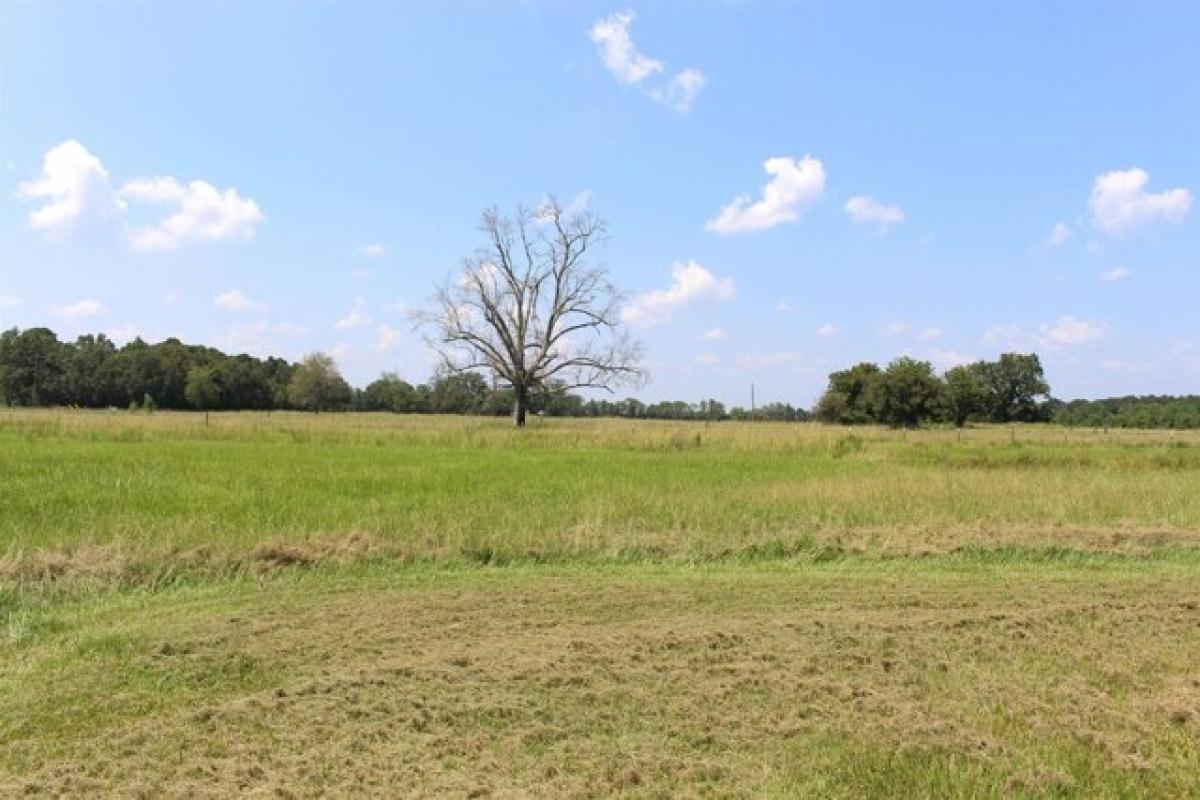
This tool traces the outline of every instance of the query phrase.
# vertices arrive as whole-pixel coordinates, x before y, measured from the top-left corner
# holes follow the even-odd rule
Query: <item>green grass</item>
[[[677,424],[548,420],[516,433],[497,420],[360,415],[168,414],[0,412],[0,794],[122,795],[725,796],[1183,797],[1200,795],[1200,442],[1195,435],[1018,427],[907,432],[800,425]]]

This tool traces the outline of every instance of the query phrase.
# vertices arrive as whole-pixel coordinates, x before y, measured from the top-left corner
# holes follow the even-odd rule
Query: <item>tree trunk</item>
[[[514,426],[520,428],[525,426],[527,410],[528,399],[526,390],[522,388],[516,388],[514,395],[513,420]]]

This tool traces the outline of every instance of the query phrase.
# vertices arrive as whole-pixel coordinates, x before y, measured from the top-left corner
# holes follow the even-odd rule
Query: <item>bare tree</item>
[[[618,317],[622,295],[608,280],[603,268],[589,266],[586,258],[605,232],[604,223],[588,211],[568,215],[553,199],[531,212],[520,208],[512,219],[493,209],[484,212],[480,225],[488,244],[464,260],[462,273],[441,286],[434,297],[434,309],[418,316],[430,332],[429,341],[439,351],[441,369],[452,374],[485,369],[514,391],[513,423],[524,426],[531,394],[552,384],[562,388],[597,388],[607,390],[642,379],[639,346],[629,338]]]

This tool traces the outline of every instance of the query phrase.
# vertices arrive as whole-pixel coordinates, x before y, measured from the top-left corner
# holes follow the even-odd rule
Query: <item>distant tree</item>
[[[406,412],[414,410],[416,395],[414,388],[393,372],[384,372],[381,377],[367,386],[362,393],[361,406],[362,410],[377,411]]]
[[[933,418],[939,413],[943,392],[943,384],[934,372],[931,363],[902,356],[892,361],[883,373],[876,376],[868,383],[864,391],[864,404],[872,420],[895,427],[915,427]]]
[[[70,401],[67,367],[68,363],[68,347],[59,341],[55,333],[45,328],[31,328],[21,332],[14,328],[0,335],[0,394],[8,404],[27,406],[61,405]]]
[[[848,369],[831,373],[828,380],[828,388],[818,402],[816,409],[817,418],[825,422],[847,424],[859,424],[873,421],[871,410],[866,405],[867,391],[871,384],[878,380],[881,370],[875,363],[861,362]]]
[[[77,338],[69,353],[67,360],[67,377],[69,388],[70,402],[86,407],[99,407],[114,403],[116,392],[110,381],[111,372],[108,368],[117,353],[114,343],[102,333],[97,335],[82,335]]]
[[[299,408],[317,411],[345,409],[351,401],[351,389],[341,375],[333,359],[326,354],[317,352],[306,356],[292,372],[288,394],[290,403]]]
[[[221,387],[217,379],[216,369],[210,366],[194,366],[188,371],[185,390],[185,397],[192,406],[199,410],[207,410],[221,407]]]
[[[958,427],[962,427],[971,417],[985,411],[987,398],[979,364],[957,366],[947,371],[944,376],[945,388],[945,405],[948,418]]]
[[[571,388],[591,387],[608,390],[639,378],[639,348],[627,337],[618,315],[620,296],[602,269],[589,266],[586,256],[604,233],[604,224],[588,211],[569,216],[552,200],[533,212],[519,210],[514,218],[503,217],[495,209],[484,212],[480,225],[487,238],[487,246],[465,261],[462,274],[439,289],[432,310],[421,317],[431,332],[431,343],[440,351],[442,370],[453,374],[487,370],[513,389],[513,423],[523,427],[533,394],[554,379]]]
[[[439,413],[464,414],[483,414],[491,390],[484,378],[476,372],[446,374],[436,377],[431,384],[429,398],[430,410]]]
[[[1030,422],[1042,419],[1041,404],[1048,399],[1050,388],[1045,379],[1039,357],[1035,354],[1005,353],[995,362],[982,362],[972,366],[977,372],[984,389],[987,417],[996,422],[1026,421]]]

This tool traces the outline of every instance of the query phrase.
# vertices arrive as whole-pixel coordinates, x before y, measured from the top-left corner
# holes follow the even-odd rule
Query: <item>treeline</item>
[[[1178,396],[1131,396],[1095,400],[1051,401],[1054,422],[1062,425],[1092,427],[1183,429],[1200,428],[1200,395]]]
[[[74,342],[63,342],[48,328],[32,328],[21,331],[15,328],[0,333],[0,404],[18,406],[72,406],[88,408],[131,408],[189,410],[265,410],[270,409],[345,410],[494,415],[510,415],[514,403],[513,390],[492,386],[482,375],[471,373],[433,377],[428,383],[412,385],[390,372],[360,390],[344,381],[331,357],[316,353],[297,363],[274,357],[261,359],[248,355],[228,355],[215,348],[185,344],[174,338],[152,345],[138,338],[119,348],[103,334],[79,336]],[[530,397],[530,411],[550,416],[709,420],[731,419],[804,420],[808,412],[783,403],[772,403],[751,412],[741,408],[727,409],[720,401],[645,403],[633,397],[622,400],[589,399],[552,385]]]
[[[928,423],[951,423],[960,427],[970,421],[991,422],[1029,422],[1048,421],[1051,417],[1050,390],[1037,354],[1002,354],[995,362],[982,361],[952,368],[942,375],[936,374],[931,363],[906,357],[895,359],[884,368],[868,361],[830,374],[827,389],[819,400],[815,412],[820,421],[844,424],[882,424],[897,427],[915,427]]]
[[[494,386],[478,373],[437,376],[422,384],[412,384],[390,372],[360,389],[349,386],[330,357],[316,353],[295,364],[283,358],[228,355],[212,347],[185,344],[174,338],[152,345],[138,338],[119,348],[103,334],[79,336],[74,342],[62,342],[47,328],[11,329],[0,333],[0,405],[230,410],[304,409],[495,415],[511,415],[514,403],[513,390]],[[882,367],[868,361],[830,374],[827,388],[812,412],[786,403],[771,403],[751,410],[710,399],[697,402],[588,399],[554,384],[530,396],[530,411],[547,416],[693,420],[746,420],[803,421],[813,418],[832,423],[913,427],[933,423],[964,425],[970,422],[1053,422],[1068,426],[1200,429],[1200,396],[1139,396],[1066,402],[1052,399],[1039,358],[1034,354],[1003,354],[995,361],[979,361],[937,374],[930,363],[902,357]]]

